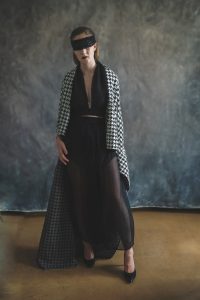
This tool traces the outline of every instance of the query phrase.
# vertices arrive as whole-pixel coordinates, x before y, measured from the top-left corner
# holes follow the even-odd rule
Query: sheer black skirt
[[[70,182],[72,194],[72,219],[75,232],[81,239],[90,243],[95,247],[95,245],[105,245],[118,234],[121,242],[122,249],[126,250],[134,245],[134,222],[131,211],[130,206],[123,181],[120,181],[120,175],[116,151],[112,149],[106,149],[106,135],[105,120],[102,118],[76,116],[77,117],[71,117],[66,135],[64,141],[68,151],[68,156],[69,161],[66,166],[66,171]]]

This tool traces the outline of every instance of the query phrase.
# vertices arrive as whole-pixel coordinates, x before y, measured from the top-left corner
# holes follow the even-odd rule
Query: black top
[[[80,63],[77,67],[76,72],[74,77],[72,93],[70,105],[71,105],[71,117],[84,114],[92,114],[101,116],[105,116],[107,100],[108,99],[107,90],[107,85],[105,69],[103,65],[98,61],[96,61],[96,65],[92,81],[91,88],[91,108],[89,108],[88,100],[86,91],[84,81],[83,73],[80,67]]]

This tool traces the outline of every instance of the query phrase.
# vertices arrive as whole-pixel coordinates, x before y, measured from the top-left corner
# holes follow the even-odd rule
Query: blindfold
[[[76,40],[71,40],[71,43],[73,50],[79,50],[90,47],[95,44],[96,40],[94,35],[80,39]]]

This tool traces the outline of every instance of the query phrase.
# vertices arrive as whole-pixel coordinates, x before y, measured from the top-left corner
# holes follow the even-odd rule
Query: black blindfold
[[[79,50],[90,47],[95,44],[96,40],[94,35],[80,39],[76,40],[71,40],[71,43],[73,50]]]

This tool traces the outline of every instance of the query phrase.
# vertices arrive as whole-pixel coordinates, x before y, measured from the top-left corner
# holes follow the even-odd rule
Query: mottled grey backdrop
[[[24,0],[0,1],[1,76],[0,81],[1,120],[0,209],[4,211],[36,211],[45,210],[57,157],[55,141],[55,131],[61,82],[65,73],[73,67],[72,53],[68,40],[68,36],[73,28],[82,24],[92,26],[96,32],[100,43],[101,61],[111,67],[118,73],[121,85],[121,100],[123,112],[125,133],[125,141],[130,168],[131,186],[129,193],[131,207],[157,207],[200,208],[200,34],[200,0],[165,1],[147,0],[140,1],[98,0],[77,1],[61,0],[28,1]]]

